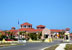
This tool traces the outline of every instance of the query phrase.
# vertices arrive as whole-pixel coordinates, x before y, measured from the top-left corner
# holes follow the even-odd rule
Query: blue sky
[[[72,0],[0,0],[0,29],[3,30],[8,30],[12,28],[10,27],[14,27],[18,28],[18,18],[20,23],[21,24],[25,22],[28,22],[32,24],[33,24],[33,28],[36,28],[37,25],[44,25],[47,27],[45,28],[54,29],[61,29],[68,28],[66,27],[72,28],[72,21],[71,23],[72,19]]]

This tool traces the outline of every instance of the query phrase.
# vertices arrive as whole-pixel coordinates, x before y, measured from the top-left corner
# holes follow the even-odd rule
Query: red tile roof
[[[18,30],[10,30],[6,32],[11,32],[12,34],[13,35],[17,36],[17,34]],[[6,35],[8,35],[7,33]]]
[[[70,36],[72,36],[72,33],[70,33]]]
[[[33,25],[27,22],[22,24],[21,23],[21,27],[23,25]]]
[[[0,32],[2,32],[1,29]]]
[[[36,27],[46,27],[43,25],[39,25]]]
[[[12,27],[12,29],[15,29],[15,27]]]
[[[69,29],[71,28],[66,28],[67,31],[71,30]]]
[[[36,29],[36,32],[42,32],[43,29]]]
[[[2,35],[5,35],[5,32],[2,32]]]
[[[15,33],[19,31],[15,30],[10,30],[7,32],[14,32]]]
[[[1,35],[5,35],[5,32],[1,31],[0,32],[1,33],[3,34]]]
[[[65,31],[63,28],[62,31]]]
[[[63,30],[54,29],[50,29],[52,33],[53,32],[61,32]],[[43,29],[36,29],[36,31],[41,32],[42,32]]]
[[[61,32],[63,30],[54,29],[50,29],[52,33],[53,32]]]
[[[22,28],[20,29],[19,30],[20,31],[24,31],[29,32],[42,32],[43,29],[39,29],[27,28]],[[61,32],[62,30],[55,29],[51,29],[51,32]],[[10,32],[14,32],[14,33],[18,32],[18,30],[13,30],[9,30]]]
[[[23,31],[30,32],[36,32],[36,30],[32,28],[23,28],[19,29],[19,31]]]

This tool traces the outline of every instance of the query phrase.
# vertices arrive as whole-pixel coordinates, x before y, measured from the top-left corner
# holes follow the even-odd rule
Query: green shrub
[[[39,39],[41,39],[42,33],[43,32],[39,32],[37,36],[38,36]]]
[[[37,34],[35,33],[29,33],[29,37],[33,40],[37,40]]]

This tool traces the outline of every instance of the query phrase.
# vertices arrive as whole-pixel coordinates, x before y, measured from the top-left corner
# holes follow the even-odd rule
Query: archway
[[[45,28],[44,30],[43,28],[42,35],[42,39],[45,39],[51,37],[51,31],[49,29]]]

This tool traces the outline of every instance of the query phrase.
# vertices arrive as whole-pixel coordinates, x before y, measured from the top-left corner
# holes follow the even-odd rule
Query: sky
[[[44,25],[47,27],[45,28],[52,29],[61,29],[70,28],[71,30],[72,26],[72,21],[71,23],[72,19],[72,0],[0,0],[0,30],[10,30],[12,26],[13,27],[17,27],[15,28],[18,29],[18,20],[19,18],[19,23],[22,24],[25,22],[28,22],[32,24],[34,29],[35,28],[36,28],[37,25]]]

